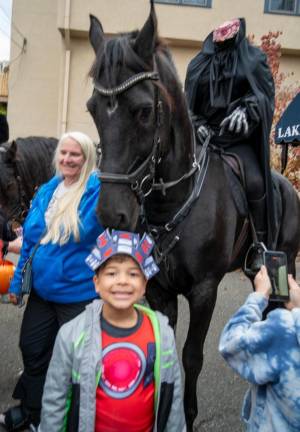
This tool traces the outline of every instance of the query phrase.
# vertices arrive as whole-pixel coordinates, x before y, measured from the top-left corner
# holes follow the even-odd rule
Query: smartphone
[[[266,266],[271,283],[272,287],[272,292],[270,296],[270,301],[276,301],[287,302],[289,299],[288,273],[287,270],[287,258],[285,252],[273,251],[264,251],[263,255],[264,259],[264,265]]]

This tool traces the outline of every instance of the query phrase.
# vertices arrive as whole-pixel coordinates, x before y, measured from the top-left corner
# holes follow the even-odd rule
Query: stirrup
[[[4,420],[2,424],[6,429],[9,432],[17,432],[22,431],[28,428],[30,424],[30,422],[29,415],[27,414],[25,409],[20,405],[9,408],[6,412],[3,413],[3,420]]]
[[[259,270],[259,268],[255,269],[250,265],[254,263],[254,258],[258,256],[259,255],[263,256],[262,255],[264,251],[268,251],[266,245],[262,242],[260,242],[256,241],[251,244],[246,254],[244,262],[243,269],[244,273],[250,278],[254,278],[257,273]]]

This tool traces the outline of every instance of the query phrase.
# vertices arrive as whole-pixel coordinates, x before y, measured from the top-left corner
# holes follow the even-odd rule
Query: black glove
[[[248,133],[249,127],[247,118],[246,109],[239,106],[228,116],[220,123],[220,131],[219,135],[222,135],[225,131],[226,129],[231,132],[236,134],[240,134],[247,135]]]
[[[205,144],[204,143],[209,134],[212,134],[211,128],[207,125],[200,125],[197,129],[197,136],[201,144]]]

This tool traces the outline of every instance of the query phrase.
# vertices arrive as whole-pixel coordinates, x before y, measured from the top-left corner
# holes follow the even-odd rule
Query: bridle
[[[192,191],[184,203],[175,214],[172,219],[160,227],[149,228],[158,240],[162,233],[167,233],[171,231],[184,219],[199,196],[202,188],[208,167],[209,159],[208,148],[211,136],[209,134],[197,156],[195,132],[193,129],[192,143],[193,147],[192,164],[190,170],[177,179],[165,183],[161,178],[157,184],[155,181],[155,175],[156,165],[160,163],[162,154],[161,147],[161,140],[159,135],[159,131],[162,124],[162,101],[159,94],[158,86],[155,86],[155,130],[152,149],[150,153],[137,169],[128,174],[121,174],[105,172],[99,172],[99,177],[103,183],[128,184],[136,195],[141,206],[141,215],[148,226],[144,211],[144,203],[145,199],[153,190],[160,191],[165,196],[166,190],[195,175],[194,184]],[[117,96],[126,91],[140,82],[147,80],[156,81],[160,79],[157,71],[137,73],[116,87],[110,88],[105,88],[94,82],[94,90],[105,97],[111,97],[114,102]],[[175,236],[170,249],[179,240],[179,236]],[[148,189],[144,190],[144,186],[148,183]]]
[[[18,163],[16,162],[14,166],[15,176],[17,182],[18,192],[18,203],[11,211],[12,215],[10,219],[13,221],[16,221],[22,224],[25,219],[27,215],[29,210],[30,202],[28,199],[22,184],[22,180],[18,167]],[[15,213],[14,215],[13,211],[14,209]]]
[[[140,203],[144,202],[145,197],[149,195],[152,190],[152,186],[154,182],[156,165],[159,161],[161,156],[161,142],[159,134],[159,131],[162,124],[162,102],[159,95],[159,91],[157,86],[155,86],[155,133],[154,133],[152,149],[150,153],[142,163],[133,171],[127,174],[100,172],[99,177],[103,183],[128,184],[136,195]],[[116,87],[110,88],[105,88],[94,82],[94,89],[100,94],[105,97],[109,97],[115,99],[115,97],[125,92],[137,84],[146,80],[155,81],[159,80],[159,76],[157,72],[154,71],[150,72],[142,72],[134,75]]]

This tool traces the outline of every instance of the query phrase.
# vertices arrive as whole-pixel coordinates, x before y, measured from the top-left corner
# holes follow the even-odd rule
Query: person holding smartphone
[[[270,312],[263,321],[263,313],[267,306],[272,289],[266,266],[262,266],[254,280],[255,292],[251,293],[242,307],[232,316],[222,332],[219,345],[219,351],[229,365],[241,376],[248,381],[250,385],[245,397],[242,412],[242,418],[246,424],[247,432],[299,432],[300,428],[300,287],[291,275],[288,276],[289,293],[290,299],[285,304],[285,308],[278,308]]]

